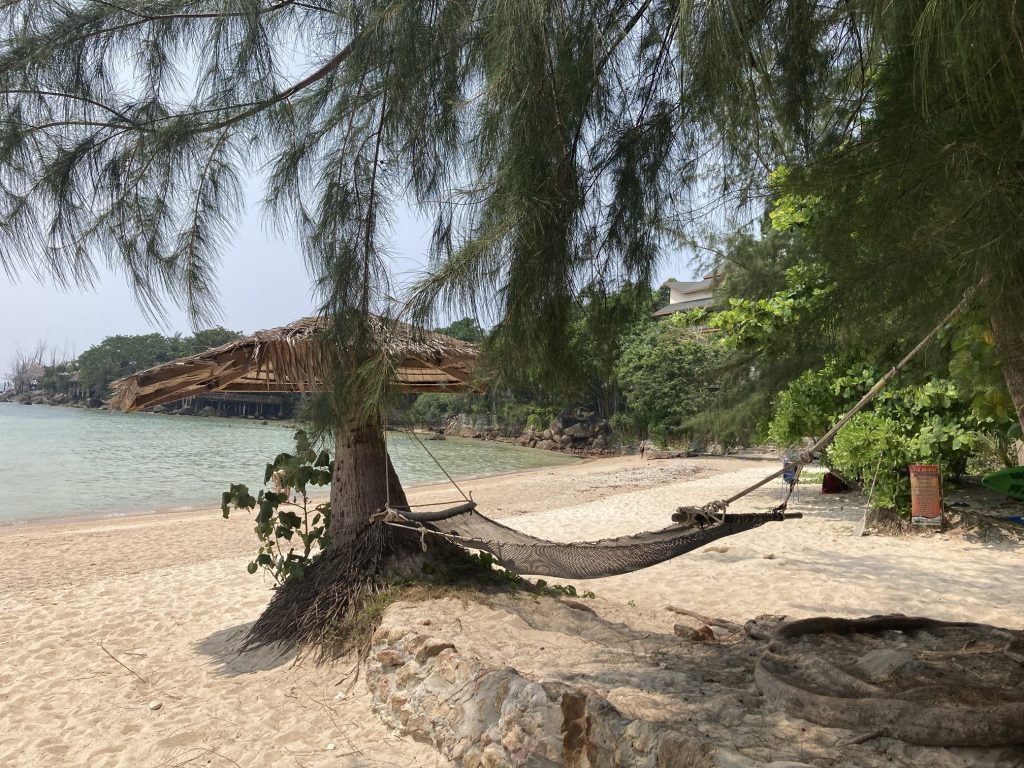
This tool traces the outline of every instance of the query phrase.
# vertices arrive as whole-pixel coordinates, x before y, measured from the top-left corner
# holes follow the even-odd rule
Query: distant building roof
[[[714,292],[725,276],[721,273],[713,272],[700,280],[694,281],[669,280],[663,285],[669,289],[671,303],[653,313],[653,317],[663,317],[676,313],[694,309],[711,307],[715,303]]]
[[[713,305],[714,301],[714,297],[707,297],[669,304],[653,313],[653,317],[661,317],[698,308],[705,308]]]
[[[714,289],[722,279],[722,275],[714,274],[706,276],[701,280],[688,282],[673,280],[668,280],[664,285],[675,291],[684,294],[702,292]]]

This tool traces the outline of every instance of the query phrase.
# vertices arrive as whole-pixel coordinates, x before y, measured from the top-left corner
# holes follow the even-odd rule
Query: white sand
[[[236,658],[231,649],[268,600],[268,582],[244,572],[255,545],[249,521],[241,517],[225,522],[213,511],[90,522],[16,526],[0,531],[4,563],[0,576],[0,766],[377,766],[427,766],[444,764],[431,748],[392,736],[369,711],[364,681],[353,681],[350,663],[319,668],[260,653]],[[983,545],[945,534],[914,538],[852,537],[860,512],[852,496],[826,497],[805,489],[791,507],[806,512],[805,520],[773,524],[719,542],[726,552],[704,550],[632,575],[576,583],[633,616],[635,625],[672,626],[667,604],[740,620],[764,613],[853,615],[893,612],[986,622],[1019,628],[1024,620],[1023,551],[1010,545]],[[465,483],[485,512],[491,509],[525,531],[563,540],[595,538],[663,526],[674,506],[721,497],[776,468],[774,464],[722,459],[699,461],[704,477],[684,479],[698,462],[639,462],[631,458],[599,461]],[[778,485],[736,507],[762,509],[779,499]],[[426,488],[412,494],[420,502],[451,497],[450,488]],[[651,482],[663,483],[643,490],[630,490]]]

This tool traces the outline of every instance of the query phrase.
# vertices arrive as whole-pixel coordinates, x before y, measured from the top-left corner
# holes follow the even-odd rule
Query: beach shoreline
[[[204,504],[200,506],[189,506],[181,508],[159,509],[142,512],[85,513],[53,517],[42,517],[4,520],[0,520],[0,532],[11,529],[52,526],[56,528],[63,528],[77,523],[90,524],[104,521],[162,519],[169,517],[204,517],[222,514],[219,506]],[[455,478],[459,482],[471,482],[514,475],[525,475],[550,469],[547,465],[531,468],[489,473]],[[438,483],[416,483],[403,486],[407,492],[428,492],[445,488],[450,485],[445,482]],[[329,501],[329,494],[325,491],[308,497],[311,507],[323,502]],[[567,465],[572,467],[584,463],[602,460],[598,457],[581,457],[576,464]]]

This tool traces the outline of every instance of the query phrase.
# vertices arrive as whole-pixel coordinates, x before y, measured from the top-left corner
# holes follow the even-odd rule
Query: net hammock
[[[441,512],[418,513],[407,510],[391,510],[385,521],[397,525],[418,527],[425,535],[437,535],[466,548],[489,552],[501,566],[517,573],[565,578],[588,579],[618,575],[646,568],[667,561],[724,537],[755,528],[769,522],[802,517],[800,513],[786,513],[784,504],[766,513],[719,514],[712,519],[674,525],[665,529],[587,542],[555,542],[532,536],[501,524],[476,511],[474,501]]]
[[[787,504],[799,479],[800,469],[811,460],[812,455],[828,445],[839,431],[885,387],[971,300],[973,288],[956,307],[898,363],[891,369],[816,443],[777,471],[726,499],[713,501],[700,506],[680,506],[672,515],[673,525],[664,529],[593,541],[555,542],[532,536],[499,523],[477,511],[475,502],[463,493],[464,503],[447,509],[430,512],[413,512],[410,507],[394,508],[389,504],[371,518],[392,525],[419,530],[424,549],[428,536],[439,536],[465,548],[489,552],[504,567],[517,573],[565,578],[590,579],[624,574],[659,564],[728,536],[757,528],[766,523],[802,518],[802,514],[786,512]],[[781,504],[764,513],[727,513],[729,505],[775,479],[787,477],[789,491]],[[460,487],[424,445],[419,443],[461,494]]]

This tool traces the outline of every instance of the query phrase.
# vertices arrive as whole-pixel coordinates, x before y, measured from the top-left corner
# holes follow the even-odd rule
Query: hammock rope
[[[447,471],[414,433],[414,437],[464,498],[463,503],[445,509],[414,513],[411,508],[395,509],[390,503],[371,517],[371,521],[419,531],[423,548],[428,535],[439,536],[466,548],[488,551],[504,567],[521,574],[526,574],[585,579],[618,575],[650,567],[706,545],[718,539],[758,527],[766,523],[802,518],[802,513],[787,512],[787,506],[797,484],[802,467],[812,461],[812,456],[830,444],[840,430],[878,395],[887,384],[958,314],[968,306],[976,288],[969,291],[955,308],[889,371],[815,443],[777,471],[726,498],[697,506],[679,506],[671,517],[673,524],[664,529],[587,542],[555,542],[528,535],[480,514],[470,495],[466,495]],[[794,473],[785,500],[766,513],[728,513],[730,505],[789,472]]]

